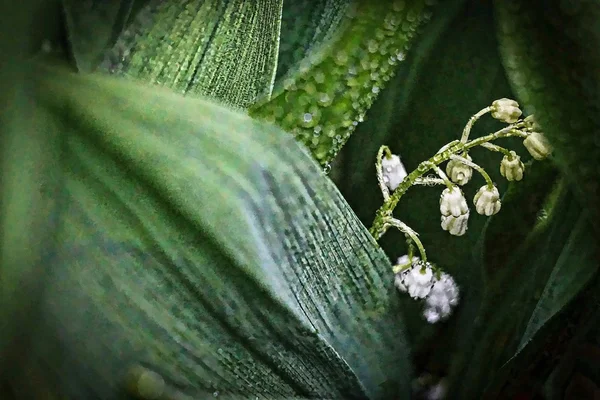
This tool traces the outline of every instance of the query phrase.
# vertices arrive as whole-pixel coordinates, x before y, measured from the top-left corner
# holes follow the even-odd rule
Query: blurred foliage
[[[347,398],[407,398],[413,370],[447,377],[450,398],[511,398],[544,394],[548,399],[575,398],[598,392],[598,292],[599,153],[600,5],[595,1],[477,0],[361,2],[349,0],[179,1],[63,1],[61,11],[56,3],[30,4],[33,15],[14,5],[5,8],[0,45],[6,61],[2,66],[3,197],[2,314],[6,326],[1,330],[3,376],[16,395],[33,380],[39,393],[117,396],[126,365],[140,362],[166,377],[167,395],[233,398],[248,395]],[[490,219],[471,213],[467,235],[453,238],[439,228],[439,188],[416,187],[403,197],[395,214],[419,233],[431,259],[455,277],[461,288],[461,304],[448,322],[429,326],[422,318],[420,304],[394,292],[389,262],[365,231],[382,201],[375,176],[375,154],[386,143],[410,170],[459,135],[470,116],[500,97],[517,98],[527,115],[533,112],[556,150],[549,161],[533,161],[517,139],[498,143],[517,151],[527,163],[524,181],[508,184],[499,174],[500,155],[479,148],[470,155],[491,174],[504,198],[501,212]],[[22,63],[29,54],[84,72],[98,70],[135,79],[76,76]],[[406,253],[404,236],[391,231],[379,243],[391,261]],[[486,116],[475,125],[474,136],[493,132],[502,125]],[[212,103],[206,97],[277,125],[289,133]],[[464,192],[470,200],[484,180],[476,175]],[[55,243],[55,260],[40,264],[40,255]],[[341,194],[321,171],[340,151],[330,174]],[[40,51],[44,39],[68,53]],[[62,16],[51,24],[46,15]],[[20,359],[21,370],[9,363]]]

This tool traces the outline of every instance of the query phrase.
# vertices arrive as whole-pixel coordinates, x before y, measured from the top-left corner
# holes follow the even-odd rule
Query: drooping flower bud
[[[537,160],[541,160],[547,157],[552,151],[552,146],[548,142],[544,135],[540,132],[531,132],[523,142],[524,145],[530,154]]]
[[[482,215],[490,216],[495,214],[499,212],[501,208],[501,203],[499,193],[496,187],[494,186],[491,188],[484,184],[478,191],[474,197],[474,204],[478,213]]]
[[[518,155],[514,151],[510,151],[510,156],[506,155],[503,158],[500,165],[500,174],[504,177],[509,181],[518,181],[522,180],[525,168],[523,163]]]
[[[459,300],[459,290],[453,278],[448,274],[442,273],[439,279],[434,278],[434,283],[425,302],[425,308],[423,314],[426,319],[429,323],[435,323],[448,317],[452,313],[452,308],[458,304]]]
[[[504,98],[493,101],[491,108],[491,113],[492,117],[498,120],[508,123],[515,123],[518,119],[521,116],[522,112],[519,108],[519,104],[515,101],[507,98]]]
[[[419,262],[421,258],[414,256],[412,258],[412,262],[408,255],[404,255],[399,257],[396,264],[397,268],[398,267],[403,269],[395,275],[395,285],[400,291],[405,293],[409,290],[404,283],[404,279],[408,271],[413,264]]]
[[[433,271],[429,263],[420,261],[417,257],[413,257],[412,267],[396,275],[395,284],[398,289],[403,292],[407,292],[413,298],[425,298],[430,292],[433,282]]]
[[[382,160],[382,173],[384,182],[389,189],[393,191],[399,186],[402,181],[407,175],[406,170],[398,155],[392,155],[389,159],[384,156]]]
[[[472,167],[465,164],[458,160],[453,159],[448,162],[446,168],[446,172],[452,182],[456,183],[461,186],[466,184],[471,179],[473,172]],[[465,157],[470,161],[472,161],[471,157],[468,155]]]
[[[441,225],[443,229],[456,236],[461,236],[466,232],[468,224],[469,211],[467,203],[461,190],[457,187],[453,187],[452,189],[448,188],[443,191],[440,198]]]

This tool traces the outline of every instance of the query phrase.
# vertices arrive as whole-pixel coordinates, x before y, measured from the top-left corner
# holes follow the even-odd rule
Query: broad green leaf
[[[89,0],[85,1],[77,0],[62,0],[65,18],[72,55],[79,70],[88,72],[94,70],[102,60],[104,53],[115,41],[124,28],[129,18],[134,0]]]
[[[47,120],[45,133],[59,135],[61,139],[47,143],[45,156],[60,148],[62,154],[47,163],[58,167],[61,192],[55,198],[58,210],[50,215],[59,226],[50,232],[57,244],[53,250],[49,243],[42,260],[48,274],[39,305],[40,314],[34,331],[26,332],[29,348],[21,349],[16,371],[43,371],[47,383],[56,393],[77,398],[114,398],[128,369],[137,363],[161,374],[169,387],[197,399],[206,392],[254,398],[406,398],[409,393],[410,368],[399,307],[388,261],[333,185],[295,141],[281,130],[201,99],[184,98],[165,89],[144,87],[126,80],[64,73],[39,69],[33,81],[38,89],[35,103]],[[29,162],[28,156],[14,160],[14,169]],[[32,234],[25,226],[17,231],[26,236]],[[19,292],[17,299],[24,299],[31,294]]]
[[[515,91],[528,110],[533,111],[555,149],[555,159],[571,181],[583,207],[590,210],[590,218],[600,222],[600,170],[597,166],[600,155],[600,136],[598,132],[600,120],[600,24],[600,3],[593,1],[554,2],[509,0],[496,2],[498,34],[505,67]],[[598,234],[598,223],[593,225]]]
[[[303,0],[301,1],[284,1],[283,6],[277,73],[277,79],[282,77],[308,54],[311,48],[317,48],[326,41],[332,38],[352,3],[352,0]]]
[[[598,266],[594,256],[595,248],[589,218],[569,191],[564,190],[553,209],[548,221],[541,224],[539,229],[535,229],[520,248],[514,250],[502,273],[491,282],[482,310],[475,327],[475,334],[471,336],[470,351],[464,348],[462,369],[457,366],[455,372],[456,379],[453,393],[460,398],[481,398],[486,388],[501,376],[501,370],[506,362],[521,350],[549,320],[566,306],[589,280]],[[467,387],[460,382],[471,382]]]
[[[354,2],[333,37],[318,48],[312,49],[301,62],[282,79],[282,86],[277,88],[270,99],[263,100],[250,109],[251,115],[276,123],[288,131],[309,148],[314,157],[323,165],[327,165],[334,158],[364,117],[366,112],[394,74],[398,63],[402,61],[417,31],[431,17],[431,8],[426,0],[399,1],[390,2]]]
[[[101,68],[115,74],[127,76],[143,82],[163,85],[185,94],[199,94],[212,97],[228,105],[245,108],[254,103],[259,96],[271,94],[276,71],[282,8],[283,0],[246,1],[242,0],[190,0],[168,1],[152,0],[139,13],[135,20],[120,36],[115,46],[106,56]]]

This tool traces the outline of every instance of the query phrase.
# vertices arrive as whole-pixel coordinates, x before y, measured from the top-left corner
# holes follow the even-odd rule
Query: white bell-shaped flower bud
[[[413,298],[425,298],[430,292],[433,282],[433,271],[429,263],[424,263],[417,258],[413,256],[413,262],[410,268],[396,275],[395,284],[398,289],[403,292],[407,292]]]
[[[525,168],[525,167],[519,156],[513,151],[510,151],[510,155],[505,155],[502,160],[500,166],[500,174],[504,177],[509,181],[518,181],[522,180]]]
[[[406,293],[408,289],[404,283],[405,278],[411,265],[420,261],[420,258],[415,256],[412,257],[412,263],[408,255],[404,255],[399,257],[397,261],[396,265],[404,269],[395,275],[395,285],[399,291]]]
[[[474,204],[477,212],[482,215],[490,216],[495,214],[499,212],[501,208],[501,204],[499,192],[495,186],[491,187],[491,188],[486,185],[483,185],[474,196]]]
[[[452,189],[448,188],[443,191],[440,198],[440,211],[442,215],[441,220],[441,227],[452,235],[459,236],[463,235],[466,231],[468,226],[469,210],[466,200],[461,190],[457,187],[453,187]]]
[[[452,182],[462,186],[469,182],[471,178],[473,173],[473,168],[465,164],[458,160],[453,160],[448,161],[446,168],[446,172]],[[468,155],[465,157],[470,161],[472,161],[471,157]]]
[[[503,122],[510,123],[514,123],[518,120],[522,113],[517,102],[513,100],[505,98],[503,98],[494,101],[491,106],[491,113],[492,117]]]
[[[389,159],[385,156],[383,157],[382,162],[382,170],[383,180],[387,187],[392,191],[396,189],[407,175],[406,170],[398,155],[392,155]]]
[[[433,323],[448,318],[452,312],[452,308],[458,304],[459,300],[459,290],[453,278],[448,274],[442,273],[439,279],[434,279],[434,283],[425,302],[424,316],[429,323]]]
[[[442,229],[448,231],[452,235],[457,236],[461,236],[465,234],[468,228],[468,224],[469,212],[458,217],[455,217],[451,215],[447,216],[441,216],[441,225]]]
[[[540,132],[531,132],[523,142],[524,145],[530,154],[537,160],[541,160],[547,157],[552,151],[552,146],[548,142],[544,135]]]

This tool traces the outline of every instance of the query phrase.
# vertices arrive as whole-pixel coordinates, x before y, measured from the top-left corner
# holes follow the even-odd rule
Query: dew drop
[[[396,54],[396,56],[397,60],[402,61],[405,59],[405,53],[401,51]]]
[[[379,93],[380,90],[378,86],[373,86],[372,91],[371,89],[372,93],[376,94]]]
[[[313,129],[315,130],[313,130],[316,135],[319,135],[322,130],[322,127],[319,125],[318,125]]]
[[[323,171],[326,175],[330,173],[331,169],[331,165],[328,163],[324,165],[323,170]]]
[[[216,392],[213,392],[213,397],[218,397],[219,396],[219,392],[218,391],[214,391]]]
[[[303,118],[304,122],[308,123],[312,121],[312,114],[310,113],[305,113],[303,116]]]

